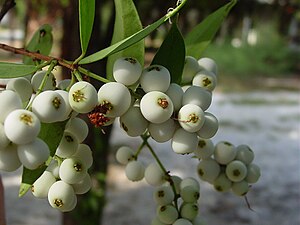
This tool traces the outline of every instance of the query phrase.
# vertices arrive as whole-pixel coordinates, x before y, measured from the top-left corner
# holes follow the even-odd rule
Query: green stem
[[[141,145],[140,145],[138,149],[134,155],[134,157],[137,161],[138,156],[143,148],[146,144],[149,137],[150,136],[146,137],[148,136],[142,136],[143,141]]]
[[[50,75],[50,74],[54,68],[58,63],[57,60],[51,60],[51,61],[46,63],[41,66],[42,64],[38,67],[36,68],[42,68],[46,65],[50,64],[50,65],[40,85],[36,93],[35,97],[40,94],[43,90]],[[29,103],[26,108],[28,110],[30,110],[33,101],[30,101],[30,105]]]
[[[166,176],[167,177],[166,181],[167,180],[171,186],[175,196],[174,203],[176,208],[179,209],[178,206],[178,196],[176,192],[176,188],[174,183],[169,173],[163,165],[159,158],[152,147],[148,142],[146,139],[146,144],[145,144],[148,148],[150,152],[159,166]]]
[[[85,54],[85,52],[82,52],[80,56],[72,63],[75,65],[77,65],[79,61],[83,58],[84,58]]]
[[[87,75],[87,76],[102,82],[104,83],[108,83],[111,82],[111,81],[96,74],[91,72],[91,71],[88,70],[83,68],[84,67],[78,67],[78,71],[86,75]]]
[[[79,71],[78,70],[74,70],[73,73],[74,75],[78,81],[82,81],[83,80],[81,75]]]

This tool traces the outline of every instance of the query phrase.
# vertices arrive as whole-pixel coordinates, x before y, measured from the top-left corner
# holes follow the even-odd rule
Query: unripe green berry
[[[134,158],[134,153],[132,149],[133,148],[131,148],[127,146],[122,146],[117,150],[116,155],[116,160],[120,163],[124,165],[125,165],[129,164],[127,163],[133,160]]]
[[[156,188],[153,194],[154,199],[157,204],[162,206],[165,205],[171,204],[173,201],[175,196],[173,190],[171,186],[161,186]]]
[[[166,205],[164,206],[159,206],[157,209],[157,215],[160,221],[167,224],[173,224],[175,222],[179,215],[177,209],[172,205]]]
[[[209,139],[207,139],[199,138],[198,143],[197,149],[195,149],[194,153],[197,158],[201,159],[205,159],[209,158],[213,155],[214,151],[214,146],[213,142]]]
[[[235,182],[239,182],[243,180],[246,177],[247,173],[247,169],[246,165],[242,162],[238,160],[235,160],[226,165],[226,169],[225,171],[227,176],[231,181]]]
[[[230,190],[232,185],[232,183],[227,177],[224,173],[222,173],[214,180],[213,184],[215,189],[220,192],[226,192]]]
[[[125,173],[127,178],[132,181],[139,181],[143,179],[144,177],[145,169],[143,165],[140,161],[131,161],[126,165],[125,169]]]
[[[214,153],[214,157],[217,162],[223,165],[225,165],[229,163],[233,160],[235,159],[236,153],[236,148],[231,143],[227,142],[220,142],[216,144]]]
[[[231,187],[234,194],[238,196],[244,196],[248,193],[249,189],[249,183],[244,180],[243,180],[239,182],[234,182]]]

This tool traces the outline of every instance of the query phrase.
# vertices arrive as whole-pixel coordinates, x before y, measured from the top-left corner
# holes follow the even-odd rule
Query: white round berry
[[[195,132],[199,131],[202,126],[203,126],[205,118],[204,117],[204,113],[202,109],[198,106],[193,104],[187,104],[182,106],[178,113],[178,120],[181,127],[185,130],[192,133]]]
[[[206,182],[213,183],[214,181],[219,175],[221,171],[221,167],[220,166],[215,160],[211,158],[209,158],[201,160],[197,167],[197,172],[201,180],[208,181]]]
[[[160,221],[158,217],[155,217],[153,220],[152,218],[151,225],[168,225]]]
[[[70,132],[65,130],[60,142],[56,150],[56,155],[62,158],[66,158],[72,156],[77,151],[79,144],[77,138],[74,134]]]
[[[17,145],[13,144],[9,144],[7,147],[0,150],[0,170],[8,172],[11,172],[16,170],[22,165],[19,159],[17,151]]]
[[[157,186],[161,185],[166,181],[165,177],[165,173],[164,172],[159,166],[156,162],[154,162],[150,164],[146,167],[145,174],[145,179],[147,183],[153,186]]]
[[[75,153],[71,156],[73,157],[77,157],[84,161],[84,163],[88,169],[89,168],[92,166],[93,162],[93,157],[91,148],[86,144],[79,144],[77,149]]]
[[[73,206],[76,196],[74,191],[71,185],[61,180],[60,181],[56,181],[50,188],[48,194],[48,201],[49,203],[52,207],[62,211],[68,211],[72,210]]]
[[[183,89],[179,85],[175,83],[171,83],[169,87],[165,93],[169,96],[173,104],[174,110],[174,111],[178,111],[181,108],[182,104],[182,97],[184,93]]]
[[[121,127],[127,134],[128,135],[132,137],[136,137],[141,135],[146,131],[149,122],[146,120],[142,114],[139,106],[131,106],[127,111],[127,112],[122,115],[119,120],[120,120],[120,125]]]
[[[177,210],[174,206],[169,204],[170,205],[159,206],[157,209],[157,213],[158,219],[164,223],[169,224],[173,224],[176,220],[178,218],[179,214]]]
[[[128,163],[128,162],[132,161],[134,157],[134,153],[132,149],[133,148],[131,148],[127,146],[122,146],[117,150],[116,155],[116,159],[120,164],[127,165]]]
[[[212,92],[215,88],[217,84],[217,80],[216,76],[213,72],[205,70],[200,70],[195,76],[192,81],[192,83],[194,86],[198,86],[208,91]]]
[[[140,108],[143,115],[149,122],[154,123],[162,123],[166,121],[170,118],[173,113],[173,104],[170,98],[165,94],[161,92],[157,91],[151,91],[144,95],[141,100],[140,104]]]
[[[192,177],[188,177],[183,179],[182,180],[180,183],[180,189],[182,189],[188,186],[193,186],[198,190],[200,190],[200,186],[198,181],[194,178]]]
[[[236,160],[238,160],[242,161],[245,165],[249,165],[254,159],[254,153],[249,146],[245,145],[240,145],[236,147],[237,154],[236,155]]]
[[[212,94],[208,91],[200,87],[196,86],[190,86],[192,87],[188,87],[186,91],[184,93],[182,99],[182,105],[191,104],[197,105],[204,111],[208,109],[211,103],[212,99]]]
[[[45,198],[48,196],[48,192],[50,188],[56,181],[56,179],[52,173],[48,171],[44,171],[42,175],[34,182],[31,188],[32,193],[35,197],[40,198]]]
[[[17,109],[10,113],[6,118],[4,122],[4,128],[6,136],[13,142],[17,144],[25,144],[34,141],[38,134],[39,134],[41,125],[39,120],[37,116],[32,112],[27,110],[21,109]]]
[[[190,83],[197,72],[202,69],[199,65],[197,59],[191,56],[186,56],[185,59],[184,67],[182,75],[182,83]]]
[[[235,158],[236,154],[236,150],[235,146],[228,142],[222,142],[224,141],[217,143],[215,147],[214,156],[215,160],[219,163],[223,165],[225,165],[231,162]]]
[[[142,73],[142,67],[139,62],[135,58],[129,57],[123,57],[116,60],[113,66],[113,76],[116,81],[123,84],[127,86],[131,85],[137,82],[139,79]]]
[[[85,81],[80,81],[72,85],[72,86],[69,91],[69,103],[73,110],[79,113],[86,113],[90,112],[97,106],[98,102],[97,91],[93,85]]]
[[[198,214],[199,208],[197,203],[192,203],[184,202],[180,207],[180,213],[181,217],[185,219],[190,221],[194,219]]]
[[[217,118],[212,114],[208,112],[204,112],[204,123],[203,125],[197,133],[199,137],[204,138],[206,139],[211,138],[216,134],[219,127],[219,124]]]
[[[33,142],[21,145],[18,145],[18,155],[20,160],[24,166],[25,167],[32,170],[36,169],[47,161],[50,155],[50,151],[48,145],[42,140],[38,138],[36,138]]]
[[[7,147],[9,145],[10,141],[7,137],[5,133],[4,126],[1,122],[0,125],[0,150]]]
[[[49,78],[45,78],[47,71],[38,71],[32,76],[31,80],[31,84],[34,91],[35,92],[49,90],[54,90],[56,86],[56,80],[53,73],[50,72],[50,73],[48,77]],[[47,79],[44,85],[42,90],[39,90],[40,87],[44,79]]]
[[[69,99],[69,93],[67,91],[63,90],[55,90],[56,93],[60,94],[63,99],[65,103],[66,107],[65,115],[61,116],[61,121],[64,121],[71,117],[73,114],[72,107],[70,106]]]
[[[161,186],[156,188],[153,194],[154,199],[157,204],[163,206],[163,205],[167,205],[172,203],[175,197],[175,195],[171,186]]]
[[[226,192],[230,190],[232,185],[232,183],[227,177],[224,173],[220,173],[220,175],[215,179],[213,183],[215,190],[219,191],[220,192]]]
[[[197,149],[194,150],[194,153],[197,158],[201,159],[205,159],[209,158],[213,155],[214,151],[214,146],[213,142],[209,139],[207,139],[199,138],[198,143]]]
[[[181,188],[180,193],[180,195],[183,201],[185,202],[192,203],[197,202],[198,198],[199,200],[200,195],[199,188],[194,185],[188,185]]]
[[[57,86],[58,89],[63,90],[67,90],[67,89],[71,84],[72,80],[70,79],[64,79],[59,81],[58,81],[56,86]]]
[[[69,120],[66,125],[65,130],[70,132],[75,135],[79,143],[81,143],[87,138],[89,130],[88,124],[82,119],[78,117],[74,117]]]
[[[62,96],[58,93],[54,91],[49,90],[41,93],[35,97],[32,103],[32,111],[37,115],[41,122],[47,123],[51,123],[59,121],[66,119],[67,109],[67,107],[65,101]]]
[[[145,168],[143,164],[139,161],[131,161],[126,165],[125,169],[125,173],[127,178],[131,181],[139,181],[143,179],[144,178]]]
[[[242,162],[238,160],[233,160],[235,161],[232,161],[228,164],[227,164],[225,172],[227,176],[231,181],[235,182],[239,182],[243,180],[246,177],[247,173],[247,169],[246,165]]]
[[[61,163],[59,171],[59,175],[61,179],[62,180],[67,183],[72,184],[78,183],[83,180],[87,173],[87,168],[83,160],[77,157],[73,157],[65,159],[62,163]]]
[[[90,176],[87,172],[85,176],[81,181],[77,182],[79,183],[72,184],[72,186],[75,192],[75,194],[84,194],[86,193],[91,189],[92,185],[92,181]]]
[[[168,120],[162,123],[157,124],[153,123],[149,123],[148,130],[150,134],[151,137],[156,141],[160,143],[165,142],[171,139],[172,138],[177,127],[177,125],[174,121],[173,119],[168,119]]]
[[[57,160],[52,159],[48,166],[46,170],[47,171],[53,174],[53,175],[56,179],[60,179],[59,176],[59,169],[60,165],[59,167]]]
[[[214,73],[216,76],[218,73],[218,68],[216,63],[213,59],[205,57],[204,58],[200,58],[198,61],[199,66],[205,69],[206,70],[210,71]]]
[[[240,196],[244,196],[248,193],[249,189],[249,183],[244,180],[243,180],[239,182],[234,182],[232,185],[232,191],[235,195]]]
[[[17,109],[21,109],[22,107],[22,101],[18,94],[15,92],[11,90],[5,90],[1,92],[0,93],[0,123],[3,123],[6,118],[8,114]]]
[[[110,82],[101,86],[101,87],[98,92],[98,102],[99,104],[107,107],[108,111],[106,112],[106,116],[111,117],[118,117],[124,114],[129,108],[131,104],[131,96],[130,92],[126,86],[125,86],[121,83],[114,82]]]
[[[251,164],[247,165],[247,175],[245,179],[248,183],[256,183],[260,177],[261,176],[261,172],[259,166],[253,163],[249,163]]]
[[[171,145],[174,152],[178,154],[186,154],[191,153],[197,148],[198,140],[196,133],[191,133],[183,129],[184,128],[180,128],[176,130],[172,139]]]
[[[146,93],[152,91],[158,91],[163,92],[167,91],[168,88],[170,84],[171,78],[171,76],[168,70],[168,69],[163,66],[159,65],[152,65],[147,68],[144,69],[140,78],[140,83],[142,88]]]
[[[31,84],[28,79],[27,79],[23,77],[19,77],[19,78],[10,79],[6,86],[6,90],[10,90],[14,91],[19,95],[22,100],[22,102],[28,102],[31,97],[33,93],[33,89]]]
[[[191,223],[188,219],[180,218],[176,220],[173,224],[174,225],[193,225],[193,223]]]

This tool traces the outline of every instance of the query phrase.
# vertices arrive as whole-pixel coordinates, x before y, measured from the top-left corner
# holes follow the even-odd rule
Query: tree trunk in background
[[[90,132],[88,137],[85,142],[90,146],[93,151],[94,162],[92,167],[89,171],[93,179],[94,188],[86,194],[78,196],[78,203],[74,211],[68,213],[64,213],[62,221],[63,225],[73,225],[77,224],[92,225],[102,224],[101,223],[102,214],[105,203],[105,190],[107,166],[108,162],[109,138],[111,131],[111,127],[105,128],[105,134],[100,130],[93,127],[88,123],[90,127]],[[63,28],[63,37],[61,45],[62,47],[62,58],[73,60],[77,58],[80,54],[80,45],[78,23],[78,0],[72,0],[69,5],[64,11],[63,20],[64,23]],[[96,11],[93,31],[89,45],[88,54],[98,51],[108,45],[111,38],[112,31],[101,32],[100,3],[96,0]],[[106,68],[106,63],[103,59],[102,61],[84,67],[97,74],[104,75]],[[101,84],[92,80],[89,81],[97,88],[99,88]],[[64,70],[63,73],[63,77],[71,76],[69,72]],[[87,119],[86,116],[82,119]],[[110,29],[111,25],[108,26]]]

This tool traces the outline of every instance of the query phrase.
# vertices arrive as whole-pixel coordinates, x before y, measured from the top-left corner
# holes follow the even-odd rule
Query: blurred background
[[[253,187],[248,197],[254,212],[249,210],[244,200],[229,193],[225,194],[216,193],[210,185],[201,182],[201,214],[209,225],[239,225],[246,224],[274,225],[300,225],[300,91],[300,0],[240,0],[227,17],[212,43],[206,50],[203,56],[211,57],[217,62],[219,70],[217,89],[214,93],[212,106],[207,110],[218,116],[220,128],[213,141],[227,140],[235,144],[249,144],[256,153],[256,163],[261,166],[262,174],[260,182]],[[115,150],[121,145],[128,144],[136,148],[141,140],[126,137],[115,123],[112,129],[107,129],[105,135],[99,130],[92,130],[87,141],[95,150],[93,172],[95,186],[91,192],[83,197],[73,213],[61,214],[51,209],[46,201],[34,199],[29,192],[23,199],[18,199],[18,188],[21,170],[14,173],[1,173],[5,189],[7,221],[9,225],[35,225],[84,224],[123,225],[127,224],[148,225],[156,212],[152,199],[153,188],[143,183],[129,183],[124,176],[124,168],[116,164],[114,157]],[[80,54],[80,45],[78,31],[78,0],[16,0],[16,5],[2,20],[0,26],[0,42],[17,47],[24,47],[36,29],[43,24],[47,23],[53,26],[54,43],[51,55],[71,60],[76,59]],[[88,52],[90,54],[109,46],[113,30],[114,18],[114,5],[112,0],[97,0],[95,24]],[[189,1],[180,16],[180,27],[184,36],[208,15],[215,10],[228,2],[223,0],[217,1],[204,0],[200,1]],[[196,162],[187,157],[179,157],[171,152],[169,143],[162,144],[153,143],[167,168],[182,176],[196,176]],[[143,26],[147,26],[165,14],[169,8],[177,3],[173,0],[161,1],[135,0]],[[165,24],[145,39],[146,49],[146,63],[149,63],[165,36],[169,25]],[[98,74],[105,74],[105,60],[89,65],[89,69]],[[0,50],[0,61],[20,61],[22,57]],[[142,156],[146,164],[152,160],[145,152]],[[68,71],[62,70],[58,76],[65,77],[69,76]],[[1,6],[5,0],[0,0]]]

